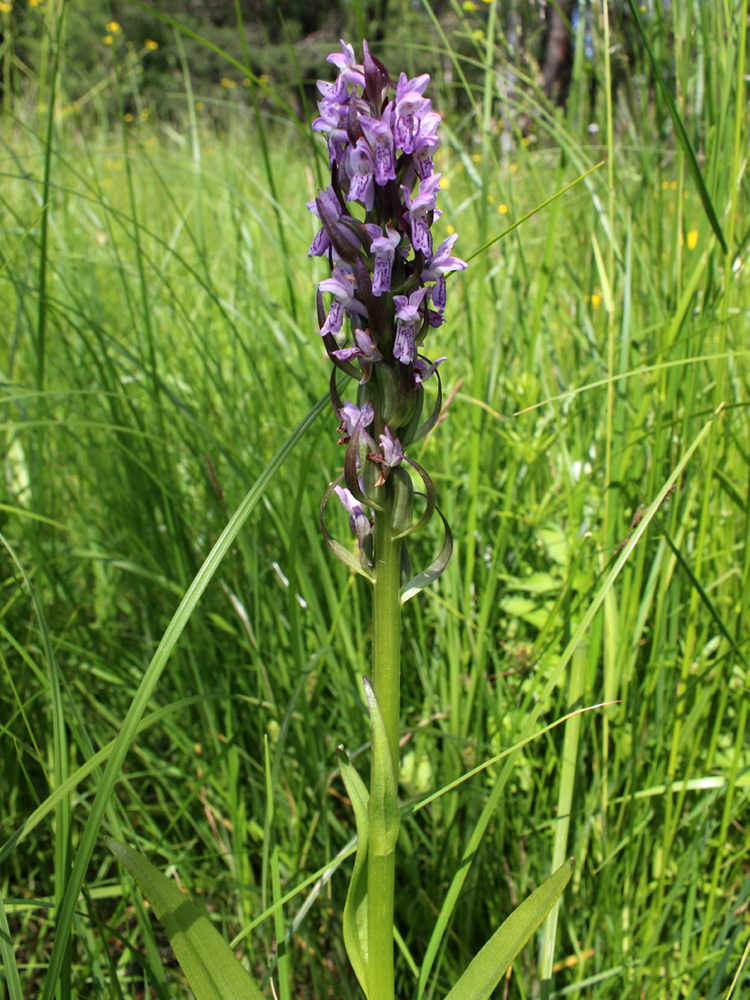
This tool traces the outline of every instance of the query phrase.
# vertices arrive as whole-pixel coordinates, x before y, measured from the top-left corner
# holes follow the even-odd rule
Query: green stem
[[[382,490],[386,495],[382,502],[383,510],[375,513],[374,535],[375,553],[375,580],[373,596],[373,670],[372,685],[386,726],[391,756],[395,769],[398,764],[399,750],[400,700],[400,619],[401,609],[400,596],[401,540],[395,540],[392,522],[393,494],[392,485],[389,480]]]
[[[375,514],[374,536],[375,552],[375,579],[373,599],[373,689],[385,723],[391,757],[396,775],[398,771],[400,706],[400,588],[401,540],[395,540],[392,520],[393,490],[390,480],[383,488],[383,510]],[[394,956],[393,933],[395,852],[384,855],[369,851],[368,856],[368,974],[369,997],[379,1000],[394,1000]]]

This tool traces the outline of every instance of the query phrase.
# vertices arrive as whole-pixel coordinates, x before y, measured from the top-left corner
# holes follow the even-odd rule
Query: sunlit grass
[[[731,253],[722,254],[667,126],[660,133],[653,102],[621,96],[608,149],[603,95],[589,109],[576,77],[568,117],[549,109],[523,79],[501,106],[492,83],[499,33],[470,55],[488,74],[444,51],[434,59],[436,104],[446,111],[443,215],[435,233],[459,232],[457,252],[466,257],[605,157],[613,164],[613,190],[603,168],[481,255],[455,281],[448,323],[435,334],[443,354],[445,418],[416,459],[430,468],[457,542],[453,562],[437,586],[406,606],[401,791],[405,802],[439,788],[573,707],[559,661],[596,598],[602,605],[573,653],[585,704],[618,703],[582,716],[575,762],[563,761],[563,726],[403,821],[396,912],[402,939],[398,993],[414,995],[433,928],[473,832],[479,843],[455,910],[445,909],[426,994],[441,996],[509,910],[548,874],[561,851],[576,856],[576,872],[560,909],[552,987],[599,996],[725,996],[746,942],[748,753],[746,734],[750,442],[747,423],[747,197],[735,152],[746,148],[746,122],[735,134],[736,32],[713,11],[699,24],[673,23],[682,47],[713,51],[712,65],[684,59],[680,87],[689,108],[707,91],[692,135]],[[7,336],[2,340],[4,471],[0,529],[17,562],[3,546],[0,597],[2,840],[18,837],[4,857],[2,890],[23,996],[39,993],[55,932],[55,883],[60,891],[76,853],[109,750],[54,810],[23,828],[57,786],[114,739],[169,620],[225,525],[277,451],[327,389],[313,300],[324,265],[306,256],[316,226],[303,204],[315,194],[317,170],[296,127],[268,122],[275,203],[249,116],[241,113],[222,136],[201,111],[178,127],[142,113],[113,134],[70,114],[55,122],[49,181],[43,380],[39,382],[39,306],[44,136],[20,113],[2,148],[0,303]],[[271,481],[213,577],[165,667],[105,815],[103,830],[152,855],[208,906],[229,940],[272,905],[268,860],[276,844],[284,893],[324,866],[353,836],[353,818],[334,764],[337,743],[364,756],[368,730],[361,680],[369,661],[369,595],[326,551],[317,524],[319,499],[342,464],[333,415],[326,409]],[[76,911],[69,996],[179,994],[180,976],[136,891],[98,843]],[[320,891],[288,943],[294,989],[306,996],[357,995],[340,936],[346,878],[338,872]],[[261,979],[272,966],[277,934],[271,918],[243,938],[243,956]],[[527,997],[542,968],[539,948],[529,947],[513,967],[507,995]],[[722,409],[660,509],[650,506],[722,403]],[[279,762],[272,825],[267,823],[263,739]],[[572,800],[567,845],[557,835],[557,805]],[[283,907],[289,928],[310,889]],[[612,588],[601,590],[622,552],[630,552]],[[645,518],[651,521],[631,552],[626,546]],[[480,88],[464,94],[457,66]],[[516,125],[518,111],[532,114],[525,136]]]

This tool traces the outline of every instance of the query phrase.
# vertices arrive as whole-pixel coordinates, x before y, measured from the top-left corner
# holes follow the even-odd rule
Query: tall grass
[[[403,804],[437,790],[576,707],[616,702],[580,717],[579,732],[557,727],[402,821],[397,889],[399,994],[440,997],[495,927],[565,853],[576,856],[576,873],[558,914],[554,955],[540,937],[514,965],[504,996],[552,995],[725,997],[747,940],[749,751],[747,734],[750,448],[747,415],[748,236],[745,3],[675,5],[643,23],[657,58],[662,59],[730,252],[720,250],[645,54],[627,77],[619,25],[592,11],[594,66],[621,81],[617,91],[589,86],[579,45],[567,111],[551,108],[509,42],[496,4],[437,20],[405,9],[433,32],[434,46],[410,49],[411,73],[428,67],[444,121],[442,234],[455,227],[466,257],[604,158],[608,164],[478,256],[456,282],[449,321],[437,334],[446,362],[444,421],[423,446],[457,545],[446,575],[405,610],[401,776]],[[223,529],[255,484],[247,519],[186,619],[104,808],[103,830],[151,854],[210,909],[228,939],[249,928],[237,949],[260,976],[271,975],[281,996],[357,995],[340,936],[346,880],[335,873],[277,905],[351,843],[354,821],[334,765],[336,744],[365,756],[368,727],[361,680],[369,661],[369,600],[359,582],[328,556],[317,525],[319,499],[342,463],[329,410],[305,423],[295,450],[282,448],[327,390],[312,295],[321,265],[305,255],[315,227],[303,204],[314,195],[319,170],[298,124],[259,93],[256,116],[231,95],[231,125],[219,135],[184,77],[186,115],[180,128],[142,110],[131,122],[117,115],[117,86],[102,91],[100,112],[121,120],[110,130],[71,107],[64,60],[44,83],[50,133],[19,103],[2,136],[3,477],[0,620],[3,955],[6,996],[36,996],[42,988],[73,862],[115,737],[154,658],[166,627]],[[96,841],[82,896],[67,899],[74,937],[57,985],[59,997],[184,995],[179,973],[137,892]],[[111,71],[121,92],[138,84],[126,61]]]

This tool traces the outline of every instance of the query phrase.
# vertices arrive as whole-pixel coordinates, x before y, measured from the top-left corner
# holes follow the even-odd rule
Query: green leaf
[[[572,857],[556,871],[527,899],[512,913],[474,958],[464,973],[447,996],[445,1000],[488,1000],[498,983],[518,954],[541,924],[565,888],[572,874],[574,863]]]
[[[696,186],[708,219],[725,254],[729,253],[727,244],[691,143],[663,76],[662,70],[652,50],[640,19],[634,0],[627,0],[642,41],[653,67],[656,82],[661,91],[674,126],[676,136],[684,152],[690,173]]]
[[[397,785],[390,751],[387,731],[382,714],[369,681],[365,677],[364,684],[370,711],[372,727],[372,768],[370,797],[368,803],[369,837],[369,848],[376,856],[387,857],[395,851],[400,823],[400,814],[398,806]]]
[[[423,590],[442,574],[449,562],[452,554],[453,542],[451,530],[440,509],[436,507],[435,509],[443,522],[445,533],[444,543],[440,553],[426,569],[414,577],[401,589],[401,601],[402,605]]]
[[[169,880],[143,856],[123,843],[105,836],[105,841],[115,856],[134,879],[149,902],[167,934],[175,954],[197,1000],[265,1000],[261,991],[235,957],[227,942],[223,939],[208,917]]]
[[[343,926],[345,947],[355,973],[364,993],[368,996],[367,874],[367,855],[369,836],[368,807],[368,794],[366,786],[353,766],[343,748],[339,747],[337,751],[340,771],[355,814],[357,833],[357,849],[344,912]]]

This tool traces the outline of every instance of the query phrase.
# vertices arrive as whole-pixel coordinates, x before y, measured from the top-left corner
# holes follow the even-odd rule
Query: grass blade
[[[667,106],[678,141],[684,152],[690,172],[697,189],[706,214],[724,253],[728,254],[728,247],[693,148],[673,99],[664,80],[662,70],[645,33],[634,0],[627,0],[639,34],[650,60],[654,71],[654,76]]]
[[[167,878],[142,855],[119,841],[106,836],[105,841],[112,852],[136,882],[164,927],[175,954],[197,1000],[264,1000],[263,994],[237,959],[208,916],[183,894],[174,882]]]
[[[567,885],[573,872],[574,862],[572,858],[560,867],[527,899],[514,911],[477,954],[459,980],[447,995],[446,1000],[487,1000],[515,958],[540,925]]]

